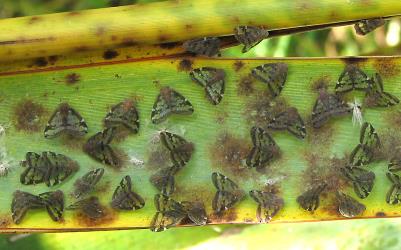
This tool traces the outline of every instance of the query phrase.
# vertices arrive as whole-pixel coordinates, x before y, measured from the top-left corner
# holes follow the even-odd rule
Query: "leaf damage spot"
[[[18,103],[14,109],[14,123],[17,130],[22,130],[30,132],[36,132],[42,129],[44,122],[44,114],[46,113],[45,109],[41,104],[37,103],[30,99],[23,99]]]
[[[103,58],[106,60],[110,60],[118,56],[120,54],[115,50],[113,50],[109,49],[111,50],[106,50],[103,54]]]

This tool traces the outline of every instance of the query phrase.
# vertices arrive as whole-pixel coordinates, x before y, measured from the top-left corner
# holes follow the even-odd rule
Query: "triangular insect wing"
[[[220,213],[234,206],[235,203],[239,200],[237,196],[234,194],[230,192],[224,191],[217,191],[213,200],[212,205],[213,210],[217,213]]]
[[[278,96],[282,90],[285,84],[288,72],[288,68],[287,64],[283,63],[270,63],[272,64],[267,64],[261,65],[257,67],[252,70],[252,75],[257,79],[267,84],[269,89],[269,90],[274,97]]]
[[[133,133],[137,133],[139,129],[139,116],[136,108],[133,102],[131,101],[126,101],[119,103],[111,108],[111,109],[106,116],[104,120],[106,127],[112,127],[121,125],[125,127],[131,131]]]
[[[66,103],[62,103],[58,108],[53,114],[50,119],[46,127],[44,132],[45,138],[53,138],[64,132],[72,136],[82,136],[86,134],[88,129],[85,121],[79,113],[72,108]]]
[[[268,38],[269,34],[270,33],[266,30],[258,27],[250,26],[238,26],[234,29],[234,33],[237,41],[244,45],[243,50],[242,48],[242,53],[245,53],[265,39]]]
[[[337,192],[337,198],[339,205],[338,204],[338,209],[341,215],[345,217],[350,218],[357,216],[364,212],[366,208],[363,204],[359,203],[356,199],[352,198],[352,197],[340,192]]]
[[[239,189],[238,185],[235,183],[230,179],[222,174],[215,172],[213,173],[212,174],[212,181],[217,190],[222,191],[234,192]]]

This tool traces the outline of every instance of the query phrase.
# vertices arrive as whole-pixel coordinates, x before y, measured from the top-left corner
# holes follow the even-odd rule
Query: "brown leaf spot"
[[[12,221],[10,217],[11,216],[6,215],[2,215],[1,217],[0,215],[0,229],[4,229],[9,227],[10,226]]]
[[[84,213],[80,211],[76,213],[76,218],[81,226],[94,227],[101,225],[103,226],[109,224],[109,225],[118,218],[118,214],[112,210],[103,206],[103,208],[104,216],[100,218],[93,218],[89,217]]]
[[[231,208],[223,212],[218,214],[214,213],[210,214],[208,220],[209,223],[230,223],[235,222],[235,221],[237,218],[238,217],[236,208],[234,207]]]
[[[179,62],[178,69],[178,71],[188,71],[192,70],[193,61],[189,59],[185,59],[187,58],[183,59]]]
[[[398,65],[394,59],[390,58],[378,58],[374,60],[373,66],[378,73],[384,78],[388,78],[395,77],[399,75],[401,71],[401,65]]]
[[[121,44],[123,46],[130,47],[128,46],[133,46],[137,45],[137,41],[136,43],[135,40],[133,38],[125,37],[127,38],[123,38]]]
[[[48,62],[46,58],[44,57],[40,57],[35,59],[34,60],[34,65],[38,67],[44,67],[48,65]]]
[[[107,50],[103,53],[103,57],[105,60],[109,60],[114,58],[118,56],[120,54],[115,50]]]
[[[43,116],[45,113],[45,108],[40,104],[36,103],[30,99],[23,99],[18,103],[14,109],[14,123],[17,130],[22,130],[30,132],[36,132],[42,129],[44,121]]]
[[[57,60],[58,60],[58,56],[57,55],[53,55],[48,57],[48,62],[52,65],[54,65]]]
[[[181,44],[178,42],[171,42],[167,43],[162,43],[158,46],[160,46],[160,48],[165,49],[172,49],[179,46]]]
[[[29,25],[31,25],[40,21],[41,19],[42,21],[42,18],[38,16],[34,16],[30,18],[28,22]]]
[[[80,75],[74,72],[75,73],[71,73],[65,76],[65,83],[68,85],[72,85],[80,81]]]
[[[312,82],[311,87],[312,91],[314,91],[318,92],[322,90],[327,90],[331,80],[329,76],[323,76],[313,81]]]
[[[343,57],[345,58],[341,58],[341,59],[344,63],[348,65],[349,64],[354,64],[360,66],[366,63],[367,61],[368,63],[368,58],[356,57]]]
[[[244,76],[239,79],[237,90],[237,94],[241,96],[248,96],[255,92],[254,85],[254,78],[250,75],[246,75],[248,76]]]
[[[241,60],[237,60],[237,61],[234,62],[236,63],[233,63],[234,70],[237,72],[241,70],[243,68],[244,64]]]

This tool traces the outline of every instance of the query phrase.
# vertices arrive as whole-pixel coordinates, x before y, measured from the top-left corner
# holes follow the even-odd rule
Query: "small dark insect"
[[[385,20],[382,18],[373,18],[375,19],[370,19],[362,20],[358,22],[354,25],[355,30],[358,35],[365,35],[373,31],[379,27],[384,25],[385,24]]]
[[[217,190],[212,203],[212,207],[214,211],[218,214],[232,207],[239,201],[244,197],[244,192],[231,180],[227,177],[219,173],[215,172],[212,175],[212,181]]]
[[[203,203],[201,202],[194,202],[184,201],[180,203],[184,206],[184,209],[187,213],[188,218],[194,223],[199,226],[205,225],[207,222],[207,216],[205,208]]]
[[[390,161],[388,165],[388,172],[389,170],[392,174],[393,173],[397,172],[401,170],[401,161],[400,156],[396,155],[398,156],[394,156]]]
[[[371,106],[380,107],[388,107],[393,106],[399,103],[399,99],[395,96],[389,93],[384,91],[383,86],[383,82],[381,77],[380,74],[376,73],[371,79],[371,86],[367,91],[366,95],[369,101],[369,105]]]
[[[83,214],[92,219],[99,219],[105,216],[106,214],[105,208],[101,205],[99,200],[97,197],[91,196],[93,197],[86,198],[78,201],[71,205],[66,208],[68,210],[80,210]]]
[[[243,50],[242,48],[242,53],[245,53],[265,39],[269,37],[269,32],[265,29],[253,26],[237,26],[234,30],[234,34],[237,41],[244,45]]]
[[[367,91],[370,87],[370,82],[371,84],[369,77],[360,69],[357,66],[350,64],[346,66],[344,70],[340,76],[335,88],[336,93],[345,93],[354,90],[358,90]]]
[[[251,71],[253,77],[262,82],[267,84],[269,90],[272,96],[276,97],[280,94],[285,84],[288,72],[288,65],[284,63],[269,63],[271,64],[266,64],[258,66]]]
[[[120,160],[118,156],[109,144],[110,144],[115,134],[115,128],[108,128],[100,132],[96,133],[96,134],[89,138],[84,147],[84,152],[85,152],[94,159],[105,164],[110,166],[117,167],[121,164]]]
[[[208,100],[214,105],[216,105],[220,103],[223,97],[225,89],[225,73],[223,69],[219,69],[210,67],[204,67],[195,69],[190,72],[190,76],[193,81],[201,86],[205,89]]]
[[[106,116],[104,120],[105,125],[107,128],[118,127],[122,126],[128,129],[133,133],[137,133],[139,129],[139,116],[136,108],[132,100],[128,100],[118,103],[117,105],[113,106]]]
[[[178,171],[178,167],[173,166],[171,167],[163,168],[150,177],[150,182],[163,194],[168,196],[172,194],[175,190],[175,185],[174,174]]]
[[[59,106],[50,118],[48,123],[45,128],[44,133],[45,138],[53,138],[58,136],[63,133],[76,137],[85,135],[88,129],[87,125],[85,121],[77,111],[70,107],[68,103],[63,103],[59,105]]]
[[[258,169],[264,168],[270,162],[275,159],[279,152],[279,148],[273,139],[266,131],[261,128],[257,127],[252,127],[251,132],[251,136],[253,144],[253,147],[246,160],[247,167],[254,167]]]
[[[151,116],[152,123],[157,124],[167,119],[168,116],[172,114],[176,114],[189,115],[193,113],[194,109],[191,103],[182,95],[171,88],[167,87],[163,87],[160,91],[160,93],[157,97],[152,109]]]
[[[267,128],[275,130],[286,130],[297,137],[297,138],[304,139],[306,135],[306,129],[303,121],[296,108],[291,107],[275,116],[272,120],[268,122]]]
[[[27,152],[25,160],[21,162],[21,166],[26,169],[21,173],[20,178],[20,183],[27,185],[42,183],[44,182],[48,186],[53,186],[59,184],[65,180],[74,173],[78,171],[79,165],[74,161],[68,157],[61,154],[57,154],[53,152],[47,151],[40,155],[33,152]]]
[[[346,217],[347,218],[352,218],[359,215],[363,213],[366,209],[365,205],[364,205],[360,203],[355,199],[350,196],[339,191],[336,194],[337,199],[338,203],[338,210],[342,216]]]
[[[330,94],[322,90],[319,94],[319,96],[315,103],[313,108],[312,115],[311,123],[314,128],[319,128],[323,126],[330,118],[344,115],[352,113],[352,108],[347,105],[344,101],[340,99],[340,97],[334,94]]]
[[[202,38],[190,40],[189,40],[183,43],[183,46],[186,51],[194,53],[198,55],[202,55],[210,57],[217,55],[220,56],[220,42],[219,38],[213,37],[206,37]]]
[[[171,161],[173,162],[174,166],[181,168],[186,165],[189,161],[192,155],[194,148],[194,147],[193,143],[189,142],[182,137],[176,134],[171,133],[166,131],[162,131],[161,133],[160,131],[160,138],[163,145],[168,149],[170,153]]]
[[[46,208],[50,217],[55,221],[59,221],[62,217],[64,206],[64,196],[62,192],[58,190],[53,192],[42,193],[37,196],[29,193],[18,190],[14,192],[11,206],[12,218],[15,224],[19,224],[22,220],[26,214],[28,210],[35,209],[41,209]]]
[[[155,207],[157,211],[152,220],[150,228],[152,232],[160,232],[170,228],[176,225],[184,219],[187,215],[183,205],[180,203],[175,201],[171,198],[165,195],[157,194],[154,198]]]
[[[369,122],[365,122],[362,126],[360,134],[360,142],[355,149],[351,152],[350,159],[350,164],[353,166],[361,166],[369,164],[372,160],[374,156],[374,151],[379,148],[381,144],[378,136],[373,126]]]
[[[111,207],[115,209],[128,210],[136,210],[140,209],[144,207],[145,203],[144,199],[139,195],[136,193],[132,191],[132,185],[130,176],[126,175],[121,181],[119,185],[114,192],[112,198]]]
[[[386,200],[387,203],[392,205],[399,204],[401,201],[401,183],[400,176],[393,173],[388,173],[390,172],[386,173],[387,178],[391,181],[392,185],[388,192],[387,191]]]
[[[297,201],[304,210],[309,211],[314,211],[319,207],[320,201],[320,194],[324,191],[327,186],[327,183],[321,183],[316,185],[309,189],[299,196],[297,197]]]
[[[104,173],[104,169],[103,168],[99,168],[94,170],[90,171],[83,176],[74,183],[74,190],[73,195],[74,193],[75,198],[79,198],[84,195],[92,191],[97,183],[99,182],[102,177]]]
[[[257,213],[256,211],[256,216],[260,223],[269,223],[274,216],[281,210],[284,205],[284,203],[283,199],[274,194],[270,192],[261,191],[255,190],[250,190],[249,194],[258,204]]]
[[[348,180],[352,182],[354,189],[355,192],[359,198],[363,199],[367,197],[371,192],[373,188],[375,178],[375,174],[373,172],[357,167],[353,167],[347,166],[340,169],[342,173]]]

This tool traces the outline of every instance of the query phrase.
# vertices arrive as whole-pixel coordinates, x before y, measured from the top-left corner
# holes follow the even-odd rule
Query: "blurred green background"
[[[105,232],[70,233],[32,234],[4,235],[0,236],[0,249],[77,249],[84,248],[88,250],[117,249],[226,249],[401,249],[401,219],[372,219],[370,220],[348,220],[328,222],[287,224],[253,225],[240,225],[210,226],[172,229],[162,233],[153,233],[148,230],[115,231]],[[223,56],[242,57],[278,57],[299,56],[304,57],[333,56],[380,55],[397,55],[401,50],[400,41],[401,19],[392,19],[387,25],[364,37],[357,36],[351,27],[342,27],[270,39],[263,42],[246,54],[242,54],[240,46],[224,51]],[[0,18],[4,18],[51,13],[74,10],[106,7],[149,2],[155,2],[155,0],[0,0]]]

